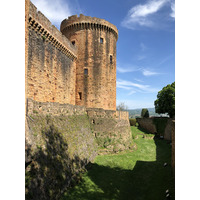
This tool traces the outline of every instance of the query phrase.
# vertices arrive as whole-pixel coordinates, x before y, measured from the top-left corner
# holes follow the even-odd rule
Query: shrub
[[[141,117],[144,118],[149,118],[149,113],[148,109],[144,108],[143,108],[141,112]]]
[[[136,126],[136,119],[132,118],[130,120],[129,118],[130,126]]]

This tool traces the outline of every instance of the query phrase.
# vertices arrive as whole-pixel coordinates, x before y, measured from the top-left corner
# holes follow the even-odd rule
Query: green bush
[[[129,118],[130,126],[136,126],[136,119],[131,118],[130,120]]]
[[[141,117],[144,118],[149,118],[149,113],[148,109],[144,108],[143,108],[141,112]]]

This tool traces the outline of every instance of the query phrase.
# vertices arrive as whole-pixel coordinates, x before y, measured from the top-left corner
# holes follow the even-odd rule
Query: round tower
[[[79,18],[77,15],[72,16],[67,19],[63,20],[60,27],[60,31],[72,42],[72,44],[78,47],[78,57],[76,71],[76,105],[83,105],[89,108],[102,108],[108,110],[116,110],[116,44],[118,37],[118,32],[117,27],[105,20],[93,17],[85,16],[81,14]]]

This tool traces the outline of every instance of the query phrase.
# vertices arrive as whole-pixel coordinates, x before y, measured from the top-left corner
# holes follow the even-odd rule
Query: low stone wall
[[[60,199],[61,194],[66,191],[68,187],[72,186],[80,180],[81,173],[85,171],[85,166],[95,158],[97,154],[97,145],[95,137],[91,130],[91,126],[85,111],[85,108],[81,106],[75,106],[67,104],[60,104],[51,102],[47,103],[37,102],[28,98],[27,103],[26,132],[26,178],[26,200],[43,199]]]
[[[86,114],[86,108],[83,106],[74,105],[70,104],[62,104],[55,102],[40,102],[34,101],[34,100],[29,98],[28,100],[27,98],[27,111],[28,115],[31,115],[33,113],[45,115],[50,115],[50,114],[55,116],[62,115],[68,116],[76,114],[77,115],[82,115]]]
[[[173,120],[172,119],[168,119],[168,120],[165,130],[164,135],[164,139],[168,140],[172,140],[172,136],[173,124]]]
[[[130,130],[129,117],[128,112],[121,111],[117,111],[98,109],[91,109],[91,108],[86,110],[90,121],[92,130],[94,135],[95,135],[98,145],[102,148],[102,147],[107,149],[107,151],[114,152],[116,152],[134,148],[134,145],[132,141],[131,128]]]
[[[153,118],[137,118],[137,121],[140,127],[150,132],[150,133],[154,133],[157,132],[156,129],[156,127],[153,123]]]
[[[137,118],[137,121],[140,127],[146,130],[151,133],[155,133],[155,132],[159,134],[156,128],[156,126],[153,122],[154,118],[153,117],[151,118]],[[167,122],[164,133],[164,139],[167,140],[172,140],[172,129],[173,125],[172,120],[173,119],[169,118],[168,117]]]

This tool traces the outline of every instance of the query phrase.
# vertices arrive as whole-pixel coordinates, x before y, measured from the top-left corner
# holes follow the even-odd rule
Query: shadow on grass
[[[138,125],[138,129],[146,134],[154,134],[150,132],[143,128],[139,126]]]
[[[114,199],[127,200],[155,200],[174,199],[174,180],[172,175],[171,166],[171,150],[169,145],[165,141],[157,139],[153,139],[156,145],[156,161],[152,162],[141,161],[137,161],[135,167],[131,170],[127,170],[119,168],[111,168],[107,166],[101,166],[97,164],[91,164],[90,168],[88,171],[87,175],[95,184],[97,188],[94,187],[94,184],[89,185],[83,182],[78,186],[78,190],[71,190],[69,194],[63,199],[67,199],[71,200],[74,199],[79,200],[90,199],[101,200],[105,199],[110,200]],[[171,198],[166,198],[165,191],[168,189],[170,192]],[[168,163],[168,165],[164,167],[164,163]]]
[[[28,145],[26,140],[26,184],[26,200],[55,200],[59,199],[68,186],[75,184],[78,181],[80,172],[84,167],[88,160],[82,160],[77,156],[70,158],[68,154],[68,145],[62,135],[53,124],[49,124],[46,129],[42,131],[42,135],[43,141],[45,141],[43,145],[38,147],[36,151],[33,152],[30,145]]]

